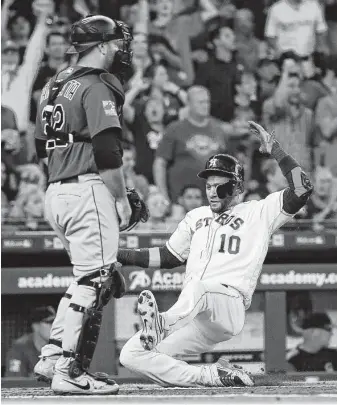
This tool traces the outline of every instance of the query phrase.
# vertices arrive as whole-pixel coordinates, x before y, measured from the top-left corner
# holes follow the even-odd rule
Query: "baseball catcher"
[[[128,230],[140,221],[148,220],[146,208],[136,192],[126,188],[122,171],[122,111],[124,100],[123,79],[131,64],[132,57],[131,46],[132,37],[129,27],[121,21],[111,19],[101,15],[85,17],[73,25],[71,32],[71,47],[67,53],[78,55],[77,65],[65,69],[50,80],[43,89],[38,107],[35,138],[38,156],[48,163],[48,188],[46,193],[45,212],[46,217],[67,251],[72,262],[75,279],[61,300],[52,329],[49,343],[41,349],[41,358],[34,370],[38,378],[51,381],[51,387],[56,393],[118,394],[119,386],[102,373],[93,375],[88,372],[95,350],[101,325],[103,307],[113,298],[121,298],[125,292],[125,282],[116,265],[116,259],[120,230]]]

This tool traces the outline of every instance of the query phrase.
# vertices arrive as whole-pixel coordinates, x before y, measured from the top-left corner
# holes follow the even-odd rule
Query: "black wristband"
[[[149,266],[149,249],[144,248],[144,249],[135,250],[133,249],[119,249],[117,255],[117,261],[124,265],[139,266],[137,267],[148,268]]]
[[[299,166],[299,165],[294,158],[285,152],[280,145],[278,141],[275,140],[272,149],[271,154],[275,159],[278,163],[283,174],[285,176],[294,168]]]
[[[283,158],[287,156],[287,154],[280,145],[280,143],[276,140],[274,140],[271,152],[271,156],[274,157],[277,162],[280,162]]]

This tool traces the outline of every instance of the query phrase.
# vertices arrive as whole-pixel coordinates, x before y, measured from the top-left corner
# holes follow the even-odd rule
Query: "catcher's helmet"
[[[88,50],[98,44],[103,42],[107,42],[113,40],[123,40],[123,47],[116,51],[114,64],[119,65],[119,68],[128,67],[131,65],[132,57],[131,45],[132,35],[129,27],[121,21],[112,19],[102,15],[90,15],[73,24],[71,30],[70,38],[71,46],[67,51],[67,54],[77,54]]]
[[[244,183],[244,169],[240,162],[235,158],[227,154],[217,154],[210,157],[206,163],[205,169],[198,173],[198,177],[206,179],[211,175],[216,176],[224,176],[229,177],[233,180],[225,187],[219,187],[218,194],[219,198],[224,198],[229,194],[231,194],[228,189],[228,186],[232,185],[237,185],[240,192],[244,191],[243,181]]]

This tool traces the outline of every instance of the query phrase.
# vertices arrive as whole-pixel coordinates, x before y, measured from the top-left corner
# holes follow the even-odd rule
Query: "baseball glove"
[[[147,222],[147,221],[149,217],[149,213],[147,208],[144,202],[134,188],[128,188],[127,186],[127,195],[129,203],[131,207],[132,212],[128,227],[122,230],[125,231],[129,231],[133,229],[139,222],[143,222],[143,223]]]

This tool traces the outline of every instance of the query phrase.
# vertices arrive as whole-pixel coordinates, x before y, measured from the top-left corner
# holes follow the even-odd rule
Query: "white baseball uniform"
[[[151,351],[144,350],[140,343],[139,332],[128,341],[121,352],[120,360],[127,368],[144,375],[162,385],[173,385],[186,387],[212,385],[212,378],[207,367],[199,367],[188,364],[175,358],[180,355],[205,352],[211,350],[217,343],[225,341],[240,333],[244,325],[245,309],[248,309],[268,250],[269,240],[274,231],[291,219],[293,215],[283,212],[283,191],[270,194],[265,200],[240,203],[219,215],[212,212],[209,206],[200,207],[188,213],[171,236],[167,244],[168,250],[183,262],[187,259],[186,274],[183,289],[176,303],[166,312],[162,314],[168,335]]]

